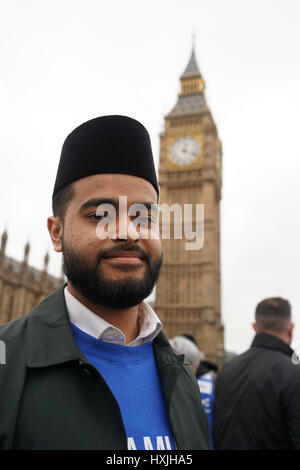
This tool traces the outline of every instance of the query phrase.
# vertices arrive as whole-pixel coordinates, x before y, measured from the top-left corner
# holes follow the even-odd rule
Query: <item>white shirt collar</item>
[[[122,331],[112,325],[93,312],[84,305],[71,294],[66,286],[64,290],[65,300],[71,323],[86,333],[100,340],[117,344],[126,345],[126,338]],[[138,319],[140,327],[139,335],[127,346],[137,346],[153,339],[158,335],[162,328],[162,324],[155,312],[147,302],[143,301],[140,305],[139,315]]]

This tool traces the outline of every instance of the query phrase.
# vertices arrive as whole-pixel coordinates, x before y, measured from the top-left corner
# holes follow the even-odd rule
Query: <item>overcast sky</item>
[[[31,243],[30,264],[42,269],[44,254],[49,251],[51,258],[48,270],[55,275],[60,274],[60,256],[52,250],[46,226],[47,216],[51,214],[51,196],[62,144],[66,136],[74,127],[91,118],[106,114],[125,114],[140,120],[149,130],[158,169],[159,133],[162,129],[164,116],[175,104],[179,88],[179,77],[185,68],[191,53],[192,35],[196,32],[196,57],[206,84],[206,98],[216,122],[223,145],[222,242],[222,316],[225,329],[225,348],[239,353],[248,348],[253,336],[251,325],[256,304],[267,296],[283,296],[291,301],[296,325],[293,346],[300,346],[300,236],[299,184],[300,162],[299,132],[300,116],[300,2],[296,0],[153,0],[106,1],[102,0],[0,0],[0,133],[1,168],[0,173],[0,231],[8,230],[7,254],[21,261],[26,241]]]

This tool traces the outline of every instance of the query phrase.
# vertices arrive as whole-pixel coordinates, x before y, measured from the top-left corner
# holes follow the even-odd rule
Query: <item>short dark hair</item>
[[[52,201],[52,206],[53,214],[55,217],[59,217],[63,222],[65,220],[64,219],[67,207],[70,201],[71,201],[75,194],[75,189],[74,191],[73,183],[71,183],[56,193]]]
[[[272,298],[268,298],[263,300],[257,305],[255,315],[256,323],[259,330],[266,330],[270,331],[281,332],[287,329],[290,323],[291,317],[291,307],[290,302],[280,297],[274,297]]]

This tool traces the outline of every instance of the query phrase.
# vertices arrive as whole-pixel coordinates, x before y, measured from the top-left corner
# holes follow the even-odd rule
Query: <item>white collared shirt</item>
[[[112,325],[93,312],[84,305],[71,294],[66,286],[64,290],[65,300],[71,323],[89,335],[106,342],[123,345],[126,345],[126,338],[122,331]],[[138,320],[140,328],[139,335],[127,346],[137,346],[153,339],[158,335],[162,328],[162,324],[155,312],[147,302],[143,301],[140,305]]]

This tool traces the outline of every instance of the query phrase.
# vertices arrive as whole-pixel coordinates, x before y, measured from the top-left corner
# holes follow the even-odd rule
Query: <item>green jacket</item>
[[[6,364],[0,364],[0,449],[66,449],[83,450],[87,449],[127,450],[127,438],[118,403],[100,373],[83,356],[74,339],[64,298],[63,287],[60,287],[38,305],[28,314],[0,327],[0,340],[4,341],[6,348]],[[153,342],[154,350],[164,395],[168,409],[173,435],[178,449],[183,450],[210,449],[210,442],[207,418],[202,407],[199,388],[190,367],[184,362],[183,357],[175,354],[162,331]]]

